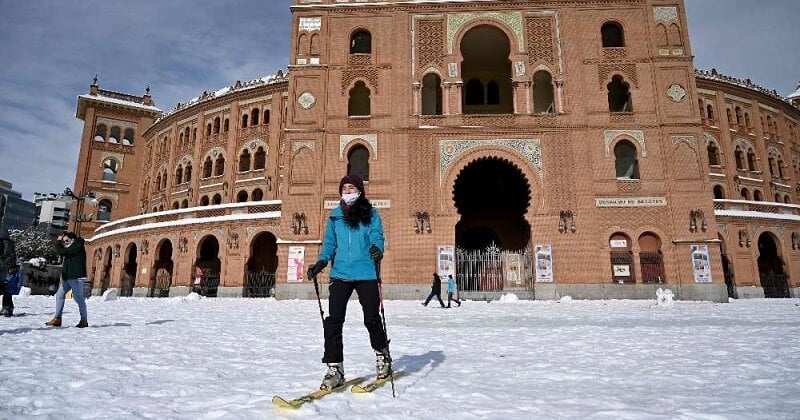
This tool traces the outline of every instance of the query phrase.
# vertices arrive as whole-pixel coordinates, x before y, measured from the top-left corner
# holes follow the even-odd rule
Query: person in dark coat
[[[4,280],[3,286],[0,291],[3,295],[2,302],[2,309],[1,314],[7,317],[13,316],[14,306],[12,297],[20,292],[22,285],[22,276],[18,265],[15,263],[8,268],[8,273]]]
[[[64,258],[62,269],[62,281],[56,296],[56,311],[53,318],[45,324],[49,326],[58,327],[62,325],[62,314],[66,295],[68,291],[72,290],[73,298],[78,305],[81,318],[80,322],[75,326],[79,328],[84,328],[88,326],[87,311],[84,296],[84,283],[87,279],[86,268],[86,254],[84,244],[84,239],[79,237],[74,232],[65,232],[57,237],[55,246],[57,253]]]
[[[431,292],[427,298],[422,304],[423,306],[427,306],[430,300],[435,296],[438,300],[443,308],[446,307],[444,303],[441,296],[441,280],[439,274],[434,272],[433,276],[433,280],[431,288]]]
[[[0,282],[2,282],[6,277],[9,268],[13,265],[17,263],[16,258],[15,246],[14,242],[10,237],[7,230],[3,228],[4,229],[0,229]]]

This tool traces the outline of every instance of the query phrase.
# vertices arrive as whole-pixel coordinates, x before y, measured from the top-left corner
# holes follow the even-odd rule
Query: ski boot
[[[378,379],[382,379],[386,378],[390,376],[392,372],[391,365],[391,358],[389,354],[388,347],[376,352],[376,373]]]
[[[335,388],[341,386],[345,381],[344,376],[343,363],[327,363],[328,369],[326,373],[320,386],[320,390],[327,390]]]

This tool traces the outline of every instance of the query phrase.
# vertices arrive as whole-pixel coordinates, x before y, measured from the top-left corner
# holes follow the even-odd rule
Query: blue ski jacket
[[[355,227],[350,227],[345,220],[342,207],[338,206],[332,210],[327,224],[322,248],[319,259],[326,261],[332,261],[332,266],[329,275],[330,279],[340,279],[353,281],[368,280],[377,280],[377,275],[374,261],[370,258],[369,249],[373,244],[384,252],[384,236],[381,218],[374,207],[371,211],[371,221],[369,225],[360,223]]]
[[[22,279],[21,270],[18,269],[14,274],[8,273],[5,279],[5,284],[4,293],[14,295],[18,295],[21,289],[22,285]]]

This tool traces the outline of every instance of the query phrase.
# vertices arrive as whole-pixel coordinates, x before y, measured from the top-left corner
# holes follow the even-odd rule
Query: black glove
[[[318,274],[322,272],[326,266],[327,266],[328,262],[323,260],[319,260],[309,268],[307,272],[309,280],[315,278]]]
[[[372,244],[369,250],[370,258],[375,261],[380,261],[383,257],[383,253],[377,246],[373,245]]]

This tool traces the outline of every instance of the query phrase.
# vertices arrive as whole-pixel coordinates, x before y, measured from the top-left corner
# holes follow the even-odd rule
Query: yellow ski
[[[274,396],[272,400],[274,406],[285,408],[297,408],[303,405],[304,403],[319,399],[327,395],[335,392],[339,392],[351,386],[355,386],[366,379],[363,377],[359,377],[347,381],[335,388],[323,390],[317,390],[298,398],[291,400],[287,400],[279,396]]]

